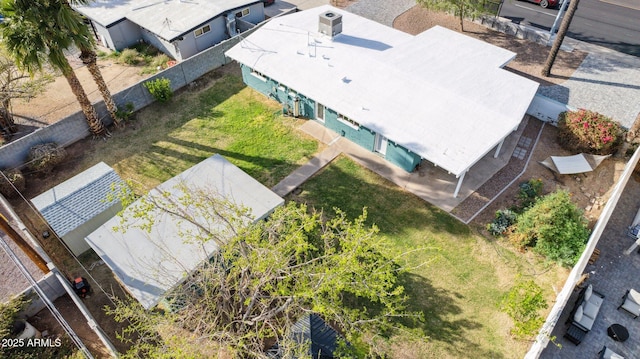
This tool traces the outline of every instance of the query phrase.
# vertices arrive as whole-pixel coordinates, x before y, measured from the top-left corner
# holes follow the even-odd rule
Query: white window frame
[[[235,15],[236,18],[240,18],[248,16],[250,13],[250,9],[248,8],[246,8],[236,12]]]
[[[252,70],[250,74],[260,80],[264,82],[268,81],[267,80],[267,78],[261,73],[257,71],[253,70]]]
[[[323,123],[325,122],[326,106],[317,102],[316,103],[316,119],[321,122]]]
[[[194,35],[196,38],[201,36],[211,31],[211,26],[208,24],[194,31]],[[197,33],[200,32],[199,34]]]
[[[356,122],[349,118],[345,116],[340,114],[337,119],[340,122],[356,130],[358,130],[360,129],[360,125]]]

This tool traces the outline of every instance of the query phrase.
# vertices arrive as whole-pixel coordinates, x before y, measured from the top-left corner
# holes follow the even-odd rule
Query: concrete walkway
[[[494,158],[494,149],[484,156],[477,164],[473,166],[464,178],[458,197],[454,199],[453,195],[457,182],[456,178],[442,169],[423,160],[418,169],[410,173],[392,164],[376,153],[369,151],[350,141],[343,138],[315,121],[308,120],[299,129],[329,146],[326,149],[296,170],[271,189],[282,198],[301,185],[308,179],[342,153],[348,156],[356,162],[415,195],[447,212],[449,212],[475,191],[496,173],[507,164],[514,152],[527,121],[523,121],[518,129],[506,138],[498,158]]]

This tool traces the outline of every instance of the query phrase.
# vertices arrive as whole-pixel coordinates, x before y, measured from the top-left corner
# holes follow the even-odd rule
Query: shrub
[[[518,196],[521,202],[520,207],[523,209],[530,207],[542,193],[543,183],[541,179],[530,179],[529,181],[521,183],[519,186],[519,194]]]
[[[171,88],[171,83],[169,79],[165,78],[157,78],[157,79],[145,82],[144,85],[155,99],[159,102],[166,102],[170,100],[173,94]]]
[[[564,112],[559,115],[558,130],[558,139],[562,147],[572,152],[580,152],[603,155],[612,154],[616,152],[622,142],[622,136],[623,132],[618,122],[614,121],[610,118],[595,112],[582,109],[577,111]]]
[[[125,121],[129,120],[132,116],[135,108],[133,103],[132,102],[128,102],[122,107],[118,108],[117,113],[116,111],[116,116],[124,121]]]
[[[524,281],[518,278],[516,283],[503,298],[500,304],[501,309],[509,315],[514,321],[514,327],[511,331],[512,335],[519,339],[527,339],[533,337],[538,331],[544,322],[544,318],[540,316],[539,311],[548,307],[548,305],[543,296],[542,288],[536,284],[533,280]]]
[[[31,147],[28,154],[28,168],[33,171],[42,172],[50,172],[54,167],[65,159],[66,155],[65,149],[52,142],[53,143],[45,143]]]
[[[132,65],[137,65],[143,61],[144,61],[144,59],[139,53],[136,49],[127,49],[123,50],[120,54],[118,58],[119,61],[125,64]]]
[[[488,224],[487,228],[490,233],[495,236],[499,235],[504,234],[511,225],[515,223],[516,218],[516,214],[514,211],[507,209],[495,211],[495,218],[492,223]]]
[[[566,266],[573,266],[583,251],[590,232],[587,226],[587,222],[582,213],[571,200],[570,195],[567,191],[557,191],[539,199],[536,203],[517,218],[511,240],[515,243],[521,243],[525,246],[532,246],[535,252],[545,256],[549,259]]]
[[[14,188],[21,192],[26,188],[26,182],[24,177],[22,173],[19,169],[11,169],[3,172],[4,176],[0,177],[0,193],[6,197],[15,197],[18,193],[14,189]]]

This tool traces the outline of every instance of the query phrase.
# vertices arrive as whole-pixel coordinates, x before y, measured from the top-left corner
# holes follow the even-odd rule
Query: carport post
[[[458,182],[453,195],[454,198],[457,198],[459,191],[461,187],[462,182],[467,171],[465,170],[458,178]]]
[[[502,146],[506,138],[507,137],[503,138],[501,142],[499,143],[495,153],[493,157],[496,158],[498,157]]]

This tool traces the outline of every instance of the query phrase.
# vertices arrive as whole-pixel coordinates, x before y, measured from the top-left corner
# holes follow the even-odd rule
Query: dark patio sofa
[[[582,289],[566,323],[570,324],[564,337],[576,345],[580,344],[584,337],[593,327],[601,306],[604,301],[605,296],[593,290],[592,285],[590,285],[583,289]]]

